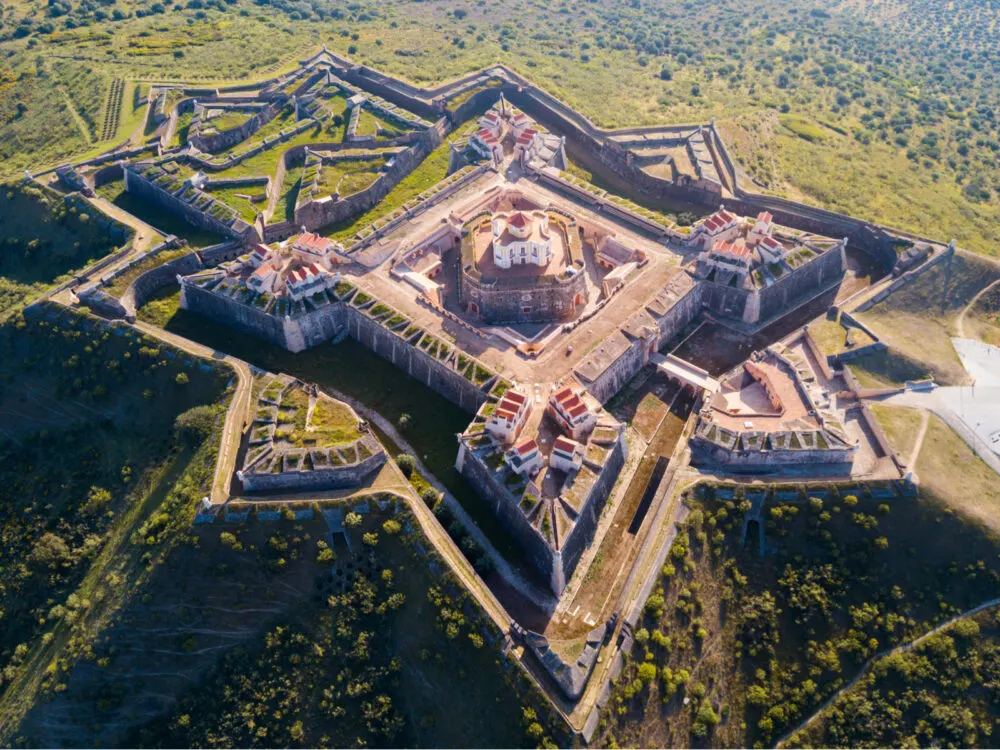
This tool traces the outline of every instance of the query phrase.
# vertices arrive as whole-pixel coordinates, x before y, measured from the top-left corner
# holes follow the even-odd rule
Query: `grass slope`
[[[756,542],[756,525],[752,525],[746,548],[739,541],[749,502],[738,495],[732,500],[720,499],[713,486],[702,484],[687,500],[693,510],[674,542],[659,587],[646,603],[631,662],[617,681],[603,724],[602,742],[642,746],[768,746],[810,714],[859,670],[869,656],[927,631],[932,624],[1000,595],[1000,540],[981,525],[953,512],[933,497],[876,499],[846,485],[824,499],[778,500],[770,496],[764,507],[766,541],[776,549],[762,558]]]

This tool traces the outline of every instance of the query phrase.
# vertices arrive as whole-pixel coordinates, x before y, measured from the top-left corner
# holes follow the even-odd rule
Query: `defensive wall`
[[[141,176],[127,165],[124,170],[126,190],[164,209],[180,216],[193,225],[200,228],[247,242],[260,241],[259,233],[255,227],[238,218],[231,224],[226,223],[188,203]]]
[[[561,594],[576,568],[583,553],[593,540],[601,514],[625,460],[624,436],[620,435],[611,448],[592,486],[581,504],[581,511],[568,535],[555,544],[547,539],[520,507],[520,501],[497,480],[497,473],[477,451],[469,448],[464,440],[460,440],[455,469],[476,488],[477,494],[516,542],[530,564],[548,579],[550,587],[557,595]]]
[[[200,151],[207,153],[217,153],[228,149],[248,139],[261,128],[275,118],[282,108],[281,104],[271,101],[265,108],[240,125],[214,133],[203,134],[201,131],[204,126],[204,114],[210,109],[210,104],[202,104],[201,114],[196,114],[188,136],[188,142]]]
[[[258,337],[274,345],[296,352],[349,335],[361,344],[423,384],[439,393],[470,413],[474,413],[485,400],[496,376],[471,357],[463,356],[472,366],[489,375],[479,385],[456,368],[418,345],[420,338],[403,330],[393,330],[354,304],[338,301],[296,314],[276,315],[253,304],[204,289],[186,279],[178,278],[181,286],[181,306],[241,331]],[[157,273],[148,279],[149,286],[163,283],[167,272],[157,269]]]
[[[340,489],[359,486],[386,462],[386,454],[376,440],[368,433],[349,447],[356,452],[362,443],[367,456],[353,461],[336,466],[328,465],[331,452],[336,451],[337,460],[344,461],[341,452],[335,449],[286,451],[283,456],[273,456],[265,451],[252,465],[237,472],[245,491],[266,493]],[[282,462],[281,471],[254,470],[273,459]],[[296,458],[294,469],[286,459],[286,455]],[[305,468],[307,453],[313,464],[313,468]],[[326,460],[320,463],[325,454]]]

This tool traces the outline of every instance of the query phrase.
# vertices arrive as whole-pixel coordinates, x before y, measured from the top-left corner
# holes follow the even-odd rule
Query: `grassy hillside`
[[[895,357],[915,364],[908,369],[898,362],[895,368],[881,355],[852,362],[852,368],[866,371],[886,382],[901,382],[900,375],[912,377],[923,367],[942,384],[965,384],[967,376],[949,339],[958,333],[954,322],[979,291],[1000,278],[1000,266],[992,262],[962,254],[957,254],[923,273],[915,280],[869,310],[857,316],[888,344]]]
[[[659,587],[647,601],[632,660],[617,682],[604,723],[604,742],[641,746],[770,746],[789,729],[794,728],[855,674],[872,654],[926,632],[932,624],[1000,595],[1000,540],[929,495],[918,498],[874,499],[859,488],[843,486],[825,497],[782,501],[770,496],[764,507],[766,545],[774,550],[761,557],[754,523],[745,547],[741,546],[741,529],[751,503],[739,495],[725,500],[714,486],[703,484],[687,498],[692,512],[673,544]]]
[[[129,239],[125,236],[113,237],[107,228],[100,226],[99,221],[104,218],[99,212],[80,209],[74,205],[65,203],[60,196],[33,185],[0,185],[0,297],[0,316],[37,294],[69,272],[74,271],[124,245]]]
[[[119,141],[134,127],[137,86],[150,79],[224,83],[264,78],[293,67],[297,59],[323,44],[357,60],[419,82],[439,82],[500,60],[542,83],[600,124],[610,126],[719,119],[744,169],[765,189],[960,242],[977,251],[995,254],[998,211],[996,48],[1000,31],[996,8],[983,0],[963,0],[945,5],[924,0],[904,0],[891,4],[774,0],[749,5],[731,0],[710,5],[670,4],[658,1],[539,5],[520,0],[498,7],[475,7],[453,0],[431,4],[361,2],[345,7],[324,2],[252,4],[246,0],[180,6],[129,0],[100,5],[64,0],[44,7],[16,0],[4,6],[0,46],[6,54],[0,67],[0,158],[8,173],[108,147],[102,140],[117,104],[121,122],[113,128]]]
[[[66,669],[92,646],[98,634],[132,589],[190,522],[196,500],[202,496],[214,470],[214,449],[207,438],[219,425],[227,375],[206,363],[203,367],[136,334],[117,336],[93,319],[63,310],[53,322],[12,321],[0,328],[0,380],[0,512],[4,544],[0,552],[0,668],[4,679],[0,696],[0,733],[7,744],[20,718],[41,694],[59,690]]]

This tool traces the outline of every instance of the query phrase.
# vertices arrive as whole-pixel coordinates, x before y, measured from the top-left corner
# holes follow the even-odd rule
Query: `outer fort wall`
[[[386,457],[384,453],[377,453],[352,466],[271,474],[245,474],[242,479],[244,488],[249,491],[303,490],[301,491],[345,488],[360,486],[367,476],[385,463]]]
[[[467,412],[474,414],[487,398],[487,393],[462,375],[401,338],[352,306],[347,305],[346,322],[350,336],[415,379],[457,404]]]
[[[532,567],[548,576],[551,583],[556,581],[556,555],[547,542],[531,524],[520,509],[517,501],[496,481],[493,471],[479,458],[460,443],[456,465],[461,475],[469,481],[476,490],[481,501],[488,506],[491,512],[514,539]]]
[[[346,63],[347,67],[337,73],[338,77],[363,89],[375,93],[388,101],[423,117],[431,119],[437,118],[441,114],[423,98],[420,90],[393,79],[364,66],[356,66]]]
[[[257,336],[276,346],[286,347],[286,337],[283,321],[252,306],[241,303],[231,299],[227,299],[188,283],[181,283],[181,307],[223,322],[237,330]]]
[[[688,185],[684,186],[647,174],[634,161],[627,150],[616,143],[605,140],[605,136],[644,132],[641,128],[618,131],[602,131],[543,91],[533,86],[520,90],[512,85],[501,88],[507,98],[543,124],[567,136],[567,149],[588,167],[607,177],[627,194],[641,193],[666,202],[692,204],[714,209],[722,202],[733,211],[746,215],[754,215],[764,210],[771,211],[778,223],[802,230],[834,237],[847,237],[866,252],[875,256],[888,270],[895,262],[895,253],[888,245],[884,231],[875,225],[841,214],[771,196],[752,194],[736,188],[737,197],[722,199],[718,193]],[[725,169],[731,171],[731,158],[726,150],[721,158]],[[708,139],[714,148],[718,136],[712,128],[705,128],[713,135]]]

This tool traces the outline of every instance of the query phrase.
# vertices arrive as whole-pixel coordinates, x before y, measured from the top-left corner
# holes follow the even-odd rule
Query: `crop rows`
[[[100,141],[107,141],[114,138],[118,130],[123,97],[125,85],[124,79],[115,78],[110,87],[104,115]]]

